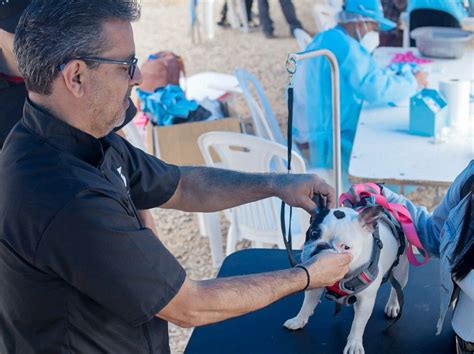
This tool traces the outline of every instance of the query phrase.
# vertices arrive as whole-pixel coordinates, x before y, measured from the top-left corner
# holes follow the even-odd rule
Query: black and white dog
[[[348,274],[345,279],[326,290],[326,296],[330,295],[337,302],[345,304],[354,304],[354,318],[343,354],[364,354],[363,335],[368,321],[372,313],[378,290],[383,281],[385,276],[390,275],[393,281],[390,296],[385,308],[385,314],[391,318],[397,318],[401,312],[401,305],[398,299],[408,280],[408,262],[403,235],[393,235],[398,231],[387,217],[383,208],[376,206],[369,206],[358,213],[353,209],[344,207],[335,209],[327,209],[317,224],[312,223],[301,257],[303,262],[319,252],[351,252],[352,258]],[[303,304],[297,316],[286,321],[284,325],[287,329],[295,330],[303,328],[314,311],[325,289],[306,290]]]

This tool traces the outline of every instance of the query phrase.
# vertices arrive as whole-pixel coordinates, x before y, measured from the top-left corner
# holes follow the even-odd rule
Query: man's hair
[[[59,66],[74,58],[88,56],[97,56],[107,48],[107,44],[103,36],[102,25],[108,20],[120,20],[132,22],[138,20],[140,16],[140,0],[33,0],[29,7],[24,11],[16,30],[14,45],[14,50],[19,70],[24,79],[28,90],[34,92],[45,95],[51,94],[52,83],[59,71]],[[88,66],[93,68],[99,64],[87,62]]]

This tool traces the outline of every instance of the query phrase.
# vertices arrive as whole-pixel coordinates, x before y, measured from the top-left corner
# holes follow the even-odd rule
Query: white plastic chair
[[[122,129],[124,132],[128,141],[133,145],[138,148],[144,151],[147,151],[144,140],[144,136],[139,132],[139,128],[135,125],[133,121],[123,127]]]
[[[337,13],[341,10],[339,7],[322,4],[315,4],[313,8],[313,16],[315,20],[318,33],[334,27],[337,23],[336,18]]]
[[[186,80],[180,80],[180,85],[186,93],[186,98],[200,101],[206,98],[213,99],[217,99],[229,93],[241,93],[238,81],[234,75],[216,72],[202,72],[186,77]]]
[[[253,124],[255,129],[256,135],[283,145],[286,145],[286,140],[283,135],[274,114],[266,97],[262,86],[255,76],[246,70],[244,69],[238,69],[234,72],[243,93],[252,117]],[[257,95],[255,97],[252,93],[252,87]]]
[[[190,31],[193,43],[197,42],[201,42],[201,27],[205,25],[205,31],[208,39],[210,40],[214,39],[215,35],[214,18],[214,6],[215,0],[189,0],[189,6],[191,26]],[[198,16],[198,8],[200,8],[200,16]]]
[[[275,116],[265,95],[261,85],[254,75],[244,69],[236,69],[235,74],[243,94],[251,113],[253,124],[255,128],[256,135],[263,138],[285,146],[287,145],[287,141],[282,133]],[[326,180],[329,184],[334,185],[334,181],[333,174],[331,169],[323,169],[313,169],[308,172],[317,174]],[[295,144],[293,144],[293,149],[300,155],[301,155],[299,150]],[[256,96],[252,95],[251,87],[255,90]],[[303,95],[307,94],[303,89]],[[299,99],[305,99],[298,96]],[[297,94],[301,95],[301,92]]]
[[[293,33],[297,42],[299,46],[300,50],[304,50],[312,40],[312,37],[305,31],[300,28],[295,28],[297,29],[294,29]]]
[[[246,3],[245,0],[228,0],[227,5],[228,3],[228,8],[229,20],[232,28],[236,29],[241,28],[245,32],[249,32],[249,25],[247,15]]]
[[[287,152],[285,146],[257,137],[240,133],[224,132],[209,132],[200,136],[198,143],[207,165],[214,167],[216,163],[211,156],[211,148],[219,157],[218,167],[247,172],[285,172]],[[228,233],[226,251],[227,255],[235,251],[236,243],[243,239],[251,240],[254,247],[261,247],[267,244],[276,245],[280,248],[284,248],[280,225],[280,211],[281,201],[275,197],[266,199],[229,209],[226,214],[231,223]],[[295,208],[292,221],[295,226],[292,230],[294,248],[301,248],[304,242],[304,232],[298,231],[297,226],[303,226],[304,231],[309,224],[309,213]],[[305,173],[305,166],[302,157],[293,151],[292,160],[292,172],[297,173]]]

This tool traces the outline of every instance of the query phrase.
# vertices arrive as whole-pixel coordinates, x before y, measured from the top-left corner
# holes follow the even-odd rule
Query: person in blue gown
[[[420,87],[426,86],[426,73],[422,72],[414,73],[410,72],[396,73],[388,68],[380,66],[373,58],[372,53],[379,45],[379,30],[389,30],[395,27],[395,23],[383,17],[383,11],[379,0],[347,0],[345,6],[338,16],[338,24],[333,28],[316,35],[305,51],[329,49],[337,59],[340,71],[341,123],[341,142],[343,177],[347,186],[347,174],[349,159],[361,109],[364,101],[374,104],[384,104],[403,100],[415,94]],[[332,105],[330,65],[325,57],[317,57],[302,62],[300,75],[295,81],[295,108],[293,133],[296,142],[303,146],[307,142],[309,146],[309,164],[311,168],[331,169],[333,156],[332,145]]]

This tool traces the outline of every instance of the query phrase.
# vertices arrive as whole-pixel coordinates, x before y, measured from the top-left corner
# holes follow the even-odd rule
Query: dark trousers
[[[294,6],[291,0],[279,0],[281,8],[283,12],[285,18],[290,27],[291,32],[297,28],[302,28],[301,22],[297,19]],[[260,22],[263,32],[268,33],[273,33],[273,22],[270,17],[270,13],[268,0],[258,0],[258,7]]]
[[[252,16],[251,9],[253,4],[253,0],[246,0],[246,4],[247,20],[250,21],[252,20]],[[221,20],[222,22],[226,21],[227,17],[228,5],[226,0],[221,11]]]
[[[466,342],[456,335],[456,348],[457,354],[470,354],[474,353],[474,343]]]
[[[460,28],[460,23],[455,17],[448,13],[443,11],[428,9],[418,9],[410,12],[410,31],[417,28],[422,27],[428,26],[451,27]],[[410,46],[415,46],[415,40],[410,39]]]

